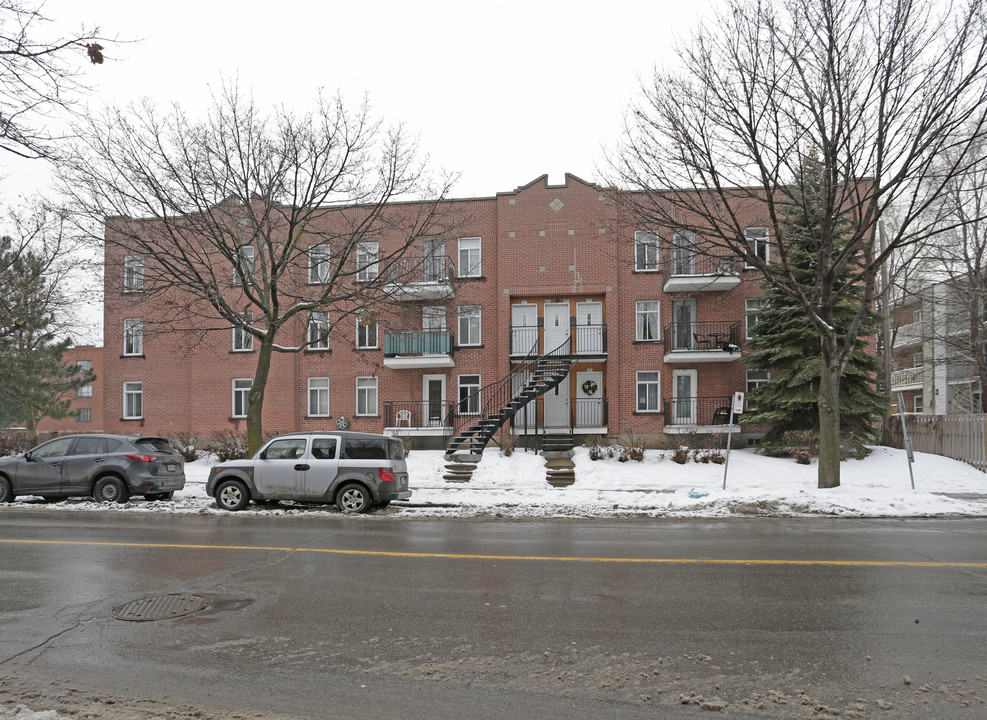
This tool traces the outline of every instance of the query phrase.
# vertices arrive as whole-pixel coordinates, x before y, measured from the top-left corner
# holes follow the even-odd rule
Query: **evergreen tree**
[[[743,418],[748,426],[772,426],[761,444],[768,453],[781,449],[786,433],[794,431],[817,435],[819,428],[818,392],[822,366],[821,337],[792,295],[765,281],[762,308],[758,315],[755,332],[748,344],[754,351],[745,361],[749,368],[771,372],[771,380],[749,393],[750,405],[758,409]],[[821,258],[822,218],[831,217],[821,206],[823,178],[821,162],[810,157],[804,159],[794,201],[784,206],[781,227],[786,234],[792,276],[799,284],[821,283],[817,267],[832,266],[832,259]],[[887,400],[876,391],[875,376],[880,369],[880,360],[867,349],[866,338],[876,333],[880,318],[872,312],[861,327],[840,384],[839,404],[841,431],[844,437],[852,433],[864,439],[874,439],[880,421],[887,411]],[[833,293],[841,293],[835,304],[833,316],[839,343],[846,341],[846,331],[859,306],[862,288],[847,283],[853,268],[847,265],[845,272],[831,281]],[[842,252],[844,244],[836,241],[830,250],[834,255]],[[838,225],[833,231],[834,237],[840,238],[846,231]]]
[[[64,351],[73,344],[70,338],[58,339],[58,327],[55,311],[60,305],[59,289],[48,279],[49,258],[27,248],[16,248],[8,236],[0,239],[0,427],[24,426],[33,433],[42,417],[62,418],[70,413],[70,401],[65,397],[68,393],[95,380],[92,372],[81,372],[76,366],[63,364]]]

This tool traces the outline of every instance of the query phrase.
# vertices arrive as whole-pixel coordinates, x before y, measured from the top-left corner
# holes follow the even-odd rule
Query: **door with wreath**
[[[603,427],[603,385],[602,372],[596,371],[583,371],[576,374],[577,393],[576,398],[576,427]]]

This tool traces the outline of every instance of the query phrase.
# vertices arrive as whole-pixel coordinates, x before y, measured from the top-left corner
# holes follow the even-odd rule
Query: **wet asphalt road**
[[[841,520],[833,519],[476,521],[401,520],[393,517],[305,517],[140,515],[115,513],[48,513],[39,511],[0,512],[0,701],[60,710],[98,707],[100,718],[160,717],[565,718],[709,717],[705,712],[723,709],[732,717],[987,718],[987,520]],[[142,622],[118,621],[111,611],[134,600],[178,593],[202,595],[209,607],[181,618]]]

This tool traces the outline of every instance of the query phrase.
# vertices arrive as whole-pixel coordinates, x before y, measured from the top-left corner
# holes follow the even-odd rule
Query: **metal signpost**
[[[901,422],[908,464],[909,473],[911,481],[911,486],[914,491],[915,488],[914,478],[912,464],[914,461],[914,456],[911,442],[907,430],[904,412],[904,400],[903,393],[899,391],[897,394],[898,401],[898,405],[897,409]]]
[[[727,473],[729,462],[732,439],[732,431],[734,423],[734,416],[742,414],[744,407],[744,392],[735,392],[732,399],[728,429],[728,433],[727,450],[724,465],[723,488],[725,491],[727,480]]]

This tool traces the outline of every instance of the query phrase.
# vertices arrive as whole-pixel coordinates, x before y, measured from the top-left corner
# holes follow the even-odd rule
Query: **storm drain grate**
[[[210,605],[210,599],[202,595],[180,593],[157,596],[151,596],[132,601],[113,609],[111,613],[115,619],[130,621],[152,621],[168,619],[185,616],[202,610]]]

